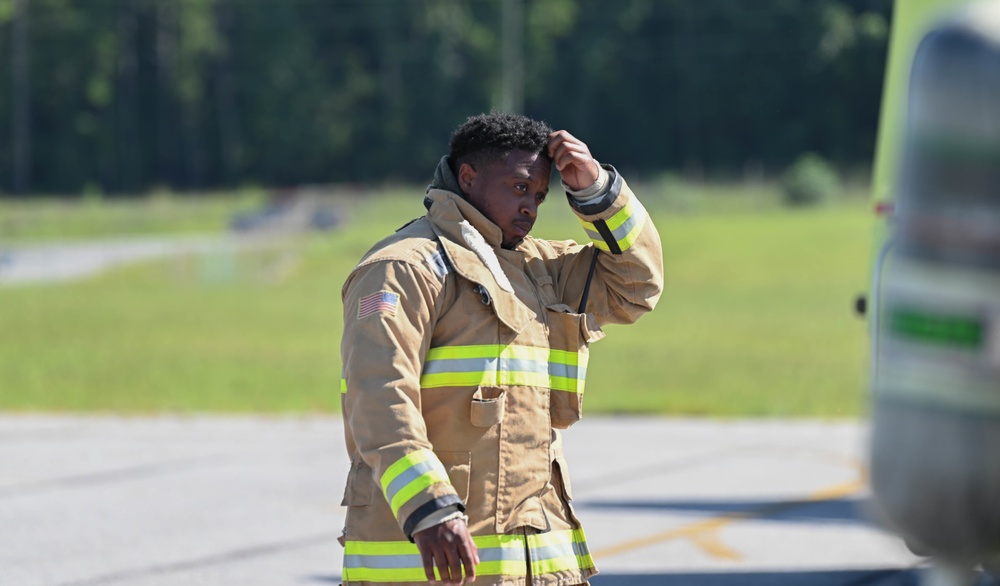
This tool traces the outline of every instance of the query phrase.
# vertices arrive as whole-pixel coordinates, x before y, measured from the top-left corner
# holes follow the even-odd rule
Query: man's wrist
[[[413,529],[411,535],[443,523],[458,518],[466,519],[465,515],[463,514],[458,505],[452,505],[438,510],[428,515],[419,521]]]
[[[575,199],[579,203],[586,203],[603,195],[609,183],[609,174],[604,168],[599,166],[599,172],[597,180],[591,185],[579,190],[574,190],[562,180],[562,185],[569,195]]]

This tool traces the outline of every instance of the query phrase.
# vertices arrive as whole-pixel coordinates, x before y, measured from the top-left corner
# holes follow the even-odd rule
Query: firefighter
[[[544,123],[518,115],[497,112],[471,117],[452,135],[449,154],[440,161],[424,202],[428,213],[375,245],[351,272],[342,290],[344,312],[342,397],[347,449],[352,459],[343,504],[347,509],[343,578],[345,585],[427,582],[494,584],[583,584],[597,572],[572,505],[572,494],[559,431],[580,419],[589,344],[603,337],[602,324],[630,323],[654,307],[662,291],[662,252],[659,236],[648,215],[614,167],[597,163],[584,143],[564,130],[554,132]],[[591,242],[537,240],[529,235],[548,192],[552,164],[559,172],[570,203]]]

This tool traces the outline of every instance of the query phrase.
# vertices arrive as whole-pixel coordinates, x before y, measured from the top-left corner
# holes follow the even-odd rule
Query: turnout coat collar
[[[432,229],[437,236],[456,273],[486,289],[495,308],[498,319],[515,333],[521,333],[535,315],[517,297],[512,291],[504,290],[501,284],[502,277],[494,272],[502,269],[498,266],[492,270],[472,248],[462,230],[462,223],[466,222],[481,235],[494,253],[508,257],[525,255],[521,250],[509,251],[501,249],[502,230],[467,201],[452,192],[432,188],[427,195],[431,203],[428,218]]]

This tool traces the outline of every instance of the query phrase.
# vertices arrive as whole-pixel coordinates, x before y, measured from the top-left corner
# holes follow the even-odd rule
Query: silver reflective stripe
[[[644,209],[637,207],[632,210],[631,216],[621,225],[612,231],[612,233],[616,241],[621,242],[626,238],[633,228],[644,216]]]
[[[498,365],[498,358],[494,357],[492,358],[441,359],[434,359],[426,362],[423,370],[423,374],[433,374],[463,372],[496,372]]]
[[[508,547],[478,548],[478,555],[481,562],[516,561],[525,561],[526,559],[523,543],[518,547]]]
[[[420,554],[404,555],[396,555],[346,554],[342,565],[346,568],[396,569],[423,568]],[[478,548],[478,555],[481,562],[520,561],[526,560],[523,544],[519,547],[506,547]]]
[[[395,496],[401,489],[420,476],[438,468],[436,459],[432,458],[415,464],[402,472],[386,487],[386,499],[391,504]]]
[[[585,227],[584,228],[585,232],[592,241],[604,242],[604,237],[598,232]]]
[[[549,363],[548,368],[548,373],[552,376],[584,380],[586,374],[586,369],[575,365],[556,363]]]
[[[542,374],[549,374],[550,363],[529,359],[501,358],[501,370],[508,372],[528,372]]]
[[[575,550],[573,543],[558,543],[540,547],[532,548],[533,561],[538,561],[555,558],[578,555]]]
[[[422,568],[423,566],[420,554],[408,555],[372,555],[352,554],[344,556],[343,563],[345,568],[399,569],[410,568]]]
[[[575,365],[526,359],[506,358],[471,358],[467,359],[435,359],[427,361],[424,367],[423,374],[462,373],[480,372],[484,373],[497,372],[527,372],[569,378],[584,378],[586,370]]]

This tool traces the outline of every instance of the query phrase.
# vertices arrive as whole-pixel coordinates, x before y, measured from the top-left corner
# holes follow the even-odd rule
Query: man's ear
[[[477,173],[473,167],[467,163],[462,163],[458,171],[457,178],[460,187],[465,194],[469,193],[476,179]]]

